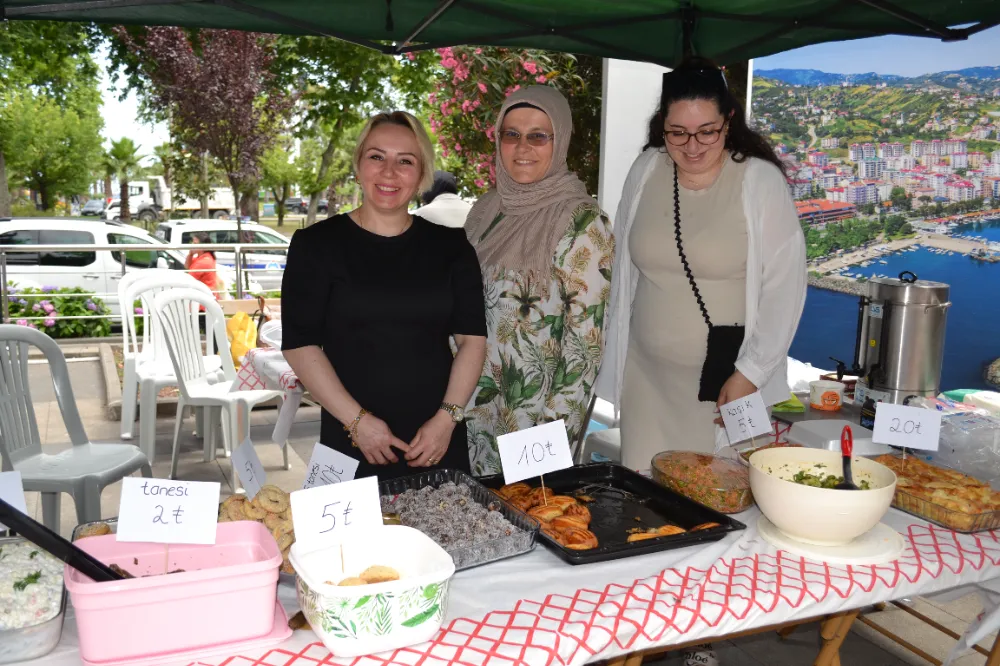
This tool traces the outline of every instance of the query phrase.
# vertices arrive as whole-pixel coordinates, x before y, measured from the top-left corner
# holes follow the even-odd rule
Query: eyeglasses
[[[531,132],[524,135],[527,142],[530,146],[539,147],[544,146],[554,139],[554,134],[550,134],[543,132]],[[515,130],[503,130],[500,134],[500,139],[501,143],[509,145],[515,145],[519,143],[523,134]]]
[[[725,121],[720,128],[716,129],[701,130],[697,132],[692,133],[682,130],[671,130],[662,132],[665,140],[673,146],[680,147],[687,145],[693,136],[699,144],[706,145],[716,144],[724,132],[726,124]]]

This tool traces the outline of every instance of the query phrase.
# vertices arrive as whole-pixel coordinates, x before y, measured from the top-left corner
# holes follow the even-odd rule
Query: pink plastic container
[[[273,537],[263,524],[246,521],[218,524],[216,545],[170,545],[168,562],[164,544],[117,542],[115,534],[79,540],[76,545],[105,563],[116,564],[137,577],[180,569],[185,572],[99,584],[67,566],[64,579],[75,611],[81,656],[86,662],[97,663],[151,657],[256,638],[273,631],[278,573],[282,558]]]

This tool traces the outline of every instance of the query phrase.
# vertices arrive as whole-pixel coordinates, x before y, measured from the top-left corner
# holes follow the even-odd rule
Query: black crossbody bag
[[[676,166],[673,171],[674,205],[674,220],[676,244],[680,259],[689,282],[704,319],[708,327],[707,352],[700,379],[698,398],[701,402],[717,403],[723,385],[736,372],[735,363],[745,336],[745,326],[740,325],[718,326],[712,324],[705,304],[697,285],[682,245],[679,186]]]

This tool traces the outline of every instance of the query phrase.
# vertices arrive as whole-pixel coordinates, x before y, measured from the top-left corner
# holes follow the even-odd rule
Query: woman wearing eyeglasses
[[[598,394],[614,403],[620,415],[623,464],[633,468],[648,469],[652,456],[666,449],[716,452],[729,445],[717,407],[760,390],[766,406],[787,400],[786,359],[804,303],[807,277],[804,239],[781,163],[765,139],[748,127],[741,104],[728,89],[722,71],[706,60],[692,59],[665,75],[660,106],[650,122],[646,148],[633,164],[626,181],[618,213],[616,233],[622,241],[615,261],[606,356],[598,383]]]
[[[468,215],[465,230],[478,255],[483,271],[487,309],[488,351],[483,372],[467,412],[470,453],[474,474],[483,475],[501,471],[496,438],[501,435],[563,418],[572,441],[585,426],[586,414],[603,349],[603,331],[614,250],[612,226],[577,176],[566,168],[572,126],[571,111],[565,98],[551,86],[532,86],[513,93],[501,107],[496,124],[496,187],[480,198]]]

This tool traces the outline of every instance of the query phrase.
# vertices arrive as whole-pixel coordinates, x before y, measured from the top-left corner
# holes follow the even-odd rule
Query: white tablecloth
[[[891,509],[883,521],[905,536],[908,549],[897,562],[875,566],[835,566],[807,560],[775,549],[760,537],[755,526],[760,513],[755,508],[739,516],[749,527],[713,544],[585,566],[568,566],[541,544],[529,554],[456,574],[452,581],[447,616],[434,641],[389,653],[352,660],[338,660],[327,651],[310,630],[300,630],[278,647],[198,660],[203,664],[282,664],[288,666],[314,666],[317,662],[371,666],[402,665],[442,666],[446,664],[508,666],[512,663],[578,665],[648,648],[706,640],[749,629],[855,609],[895,599],[961,590],[1000,590],[1000,532],[960,535]],[[65,666],[78,663],[75,626],[70,613],[60,646],[37,666]],[[992,605],[975,631],[982,637],[1000,627],[1000,615]],[[278,593],[290,615],[298,610],[292,587],[281,585]]]

